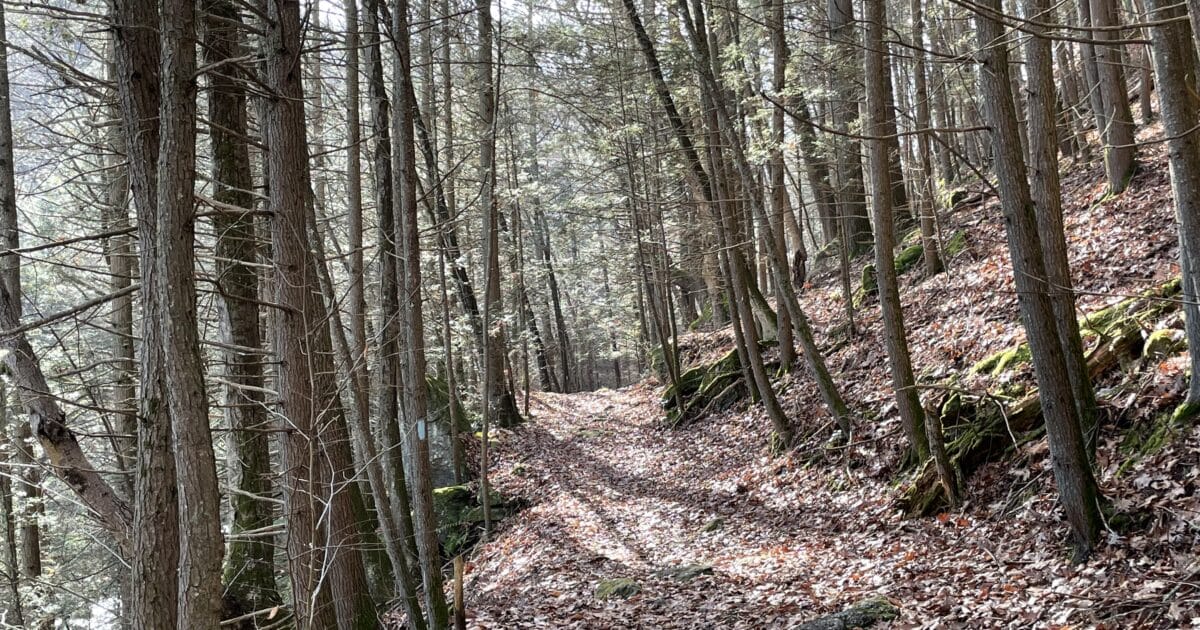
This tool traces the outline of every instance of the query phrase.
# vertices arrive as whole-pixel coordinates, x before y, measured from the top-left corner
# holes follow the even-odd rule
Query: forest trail
[[[889,479],[865,474],[861,461],[824,459],[807,466],[802,451],[771,460],[763,447],[765,419],[753,413],[735,413],[677,430],[662,429],[656,388],[643,384],[616,391],[534,395],[531,421],[497,436],[492,476],[499,491],[530,501],[528,508],[500,524],[494,539],[471,554],[465,584],[470,628],[791,628],[877,595],[885,596],[900,608],[900,617],[888,627],[917,628],[933,623],[977,627],[1053,627],[1070,623],[1121,623],[1136,620],[1146,605],[1160,605],[1173,584],[1155,578],[1180,570],[1182,558],[1160,555],[1152,563],[1130,563],[1133,550],[1148,546],[1145,537],[1111,538],[1104,552],[1084,567],[1071,565],[1060,542],[1065,536],[1049,487],[1037,492],[1015,510],[976,507],[931,519],[902,520],[890,504]],[[632,580],[639,590],[629,598],[597,599],[597,585],[617,577]],[[971,492],[979,502],[1006,500],[986,472],[973,481]],[[1032,464],[1032,484],[1047,477],[1041,466]],[[1187,597],[1171,602],[1186,621]],[[689,567],[697,576],[680,576]]]
[[[765,602],[754,594],[757,586],[766,585],[772,592],[802,576],[798,565],[781,572],[771,556],[812,532],[812,527],[840,520],[836,511],[776,513],[746,494],[736,478],[755,458],[739,437],[688,431],[666,431],[659,427],[662,415],[652,391],[635,388],[566,395],[538,394],[532,402],[533,421],[501,437],[498,487],[525,495],[535,504],[504,525],[499,539],[480,554],[466,587],[473,597],[468,609],[484,627],[515,627],[516,622],[541,623],[551,627],[618,627],[635,623],[640,627],[694,627],[699,619],[725,626],[761,617]],[[641,590],[629,599],[596,600],[595,589],[603,579],[631,578]],[[771,607],[797,611],[809,597],[798,593],[773,601]],[[689,580],[669,573],[691,567],[703,573]]]

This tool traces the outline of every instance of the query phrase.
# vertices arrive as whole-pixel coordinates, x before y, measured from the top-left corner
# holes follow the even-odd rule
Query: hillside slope
[[[905,520],[895,506],[900,440],[876,304],[870,298],[857,314],[860,336],[844,339],[845,314],[835,276],[820,272],[803,297],[832,371],[858,417],[850,448],[828,450],[829,421],[802,367],[782,377],[782,400],[803,442],[776,459],[767,453],[769,424],[759,410],[744,404],[678,429],[663,429],[658,384],[585,394],[536,396],[532,422],[504,435],[495,448],[494,481],[502,493],[527,499],[532,507],[500,525],[499,534],[474,554],[467,572],[468,614],[476,628],[791,627],[878,594],[900,607],[892,627],[1181,627],[1200,624],[1200,497],[1200,428],[1174,429],[1162,448],[1134,450],[1119,445],[1156,429],[1156,421],[1177,403],[1185,385],[1183,353],[1128,361],[1097,381],[1103,425],[1097,465],[1102,489],[1116,510],[1105,542],[1088,564],[1071,565],[1064,547],[1066,528],[1057,511],[1045,440],[1033,433],[1001,460],[984,466],[967,481],[967,506],[929,518]],[[981,391],[1032,387],[1030,367],[1019,364],[994,376],[967,374],[973,364],[1022,340],[1001,221],[993,201],[956,210],[943,219],[943,234],[965,231],[967,247],[949,261],[950,272],[926,280],[913,271],[902,277],[901,290],[918,379],[924,385],[958,375],[961,387]],[[1068,241],[1082,315],[1162,284],[1178,273],[1174,224],[1163,148],[1150,144],[1129,193],[1095,203],[1103,176],[1098,167],[1071,169],[1065,182]],[[726,332],[696,332],[684,339],[685,357],[694,363],[710,360],[731,347]],[[638,587],[630,597],[597,598],[597,585],[623,577]],[[1146,324],[1149,329],[1178,325],[1177,314]],[[677,573],[682,566],[699,574],[685,581]],[[925,404],[936,402],[937,390],[929,390]],[[1142,140],[1161,132],[1150,127]]]

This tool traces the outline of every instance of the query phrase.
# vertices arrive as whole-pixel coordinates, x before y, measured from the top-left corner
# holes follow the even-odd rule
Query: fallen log
[[[1042,421],[1040,396],[1035,392],[1015,401],[1001,390],[976,393],[965,391],[954,380],[932,388],[943,391],[934,409],[927,412],[941,414],[951,463],[963,480],[984,464],[1004,455],[1016,444],[1018,436],[1041,428]],[[1145,336],[1157,322],[1179,308],[1180,281],[1172,280],[1142,294],[1084,317],[1080,322],[1085,344],[1095,346],[1086,356],[1089,374],[1094,379],[1123,363],[1137,358],[1141,353]],[[947,504],[934,462],[928,460],[902,488],[895,505],[909,516],[929,516]],[[976,364],[972,373],[996,375],[1030,360],[1027,346],[1022,345],[1002,351]]]

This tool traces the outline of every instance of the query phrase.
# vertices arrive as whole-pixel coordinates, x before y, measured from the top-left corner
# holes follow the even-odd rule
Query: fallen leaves
[[[858,312],[859,337],[834,346],[827,359],[848,401],[877,419],[858,421],[851,450],[824,456],[830,421],[803,369],[781,377],[782,403],[809,443],[778,459],[766,456],[768,424],[756,408],[741,408],[676,431],[662,430],[655,386],[643,383],[621,391],[535,396],[534,420],[510,433],[493,449],[496,486],[503,494],[525,498],[533,506],[502,524],[496,538],[476,551],[467,575],[468,615],[475,628],[787,628],[873,595],[885,595],[902,609],[892,627],[1104,628],[1200,626],[1200,497],[1200,428],[1182,430],[1162,449],[1123,470],[1115,432],[1105,434],[1098,465],[1103,491],[1115,509],[1136,522],[1107,529],[1107,539],[1087,565],[1069,564],[1044,441],[1023,444],[1016,460],[986,464],[969,480],[967,508],[931,519],[904,521],[891,507],[892,480],[901,447],[882,350],[877,304]],[[934,382],[1022,339],[1001,225],[991,204],[949,216],[947,229],[969,229],[970,248],[950,261],[950,272],[919,283],[915,273],[904,276],[902,290],[912,352],[922,382]],[[1083,312],[1145,289],[1176,272],[1174,225],[1161,146],[1148,146],[1132,192],[1093,206],[1087,192],[1102,176],[1096,168],[1073,170],[1065,180],[1069,248]],[[1136,427],[1178,400],[1186,362],[1173,357],[1108,377],[1097,385],[1110,423]],[[824,345],[845,317],[837,285],[818,273],[802,298]],[[728,330],[685,335],[682,350],[688,364],[710,360],[730,349]],[[596,600],[596,584],[618,578],[633,580],[639,589],[627,599]],[[671,579],[673,568],[706,567],[690,580]],[[1032,383],[1028,368],[1004,375],[1011,384]]]

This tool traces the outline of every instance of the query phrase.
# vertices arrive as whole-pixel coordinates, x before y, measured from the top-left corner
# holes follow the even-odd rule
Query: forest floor
[[[570,395],[540,394],[533,400],[533,421],[498,436],[496,485],[505,495],[526,497],[533,505],[500,525],[498,537],[479,548],[469,564],[466,585],[469,625],[479,628],[787,628],[881,594],[899,607],[901,616],[887,627],[1181,627],[1200,624],[1200,566],[1194,552],[1171,543],[1168,519],[1132,536],[1112,533],[1095,560],[1072,566],[1063,545],[1067,532],[1057,516],[1048,476],[1039,464],[1024,470],[1038,491],[1007,513],[976,505],[934,518],[904,520],[891,505],[893,491],[886,478],[874,478],[846,465],[809,465],[802,451],[772,460],[760,446],[765,436],[761,419],[751,414],[733,414],[720,423],[700,423],[681,430],[663,429],[656,391],[644,386]],[[1193,470],[1189,491],[1169,474],[1200,449],[1199,431],[1160,454],[1157,464],[1124,484],[1149,503],[1170,508],[1181,518],[1198,518]],[[627,599],[595,597],[600,582],[619,578],[632,579],[639,591]],[[968,491],[985,497],[995,477],[977,476]],[[699,574],[688,581],[670,573],[688,568]]]
[[[792,451],[773,458],[768,451],[769,423],[757,407],[742,404],[676,429],[664,428],[660,383],[648,381],[624,389],[567,395],[534,394],[530,422],[497,436],[491,467],[493,483],[504,495],[525,500],[529,507],[499,524],[496,534],[470,556],[466,575],[467,611],[472,628],[789,628],[879,594],[900,608],[890,627],[1200,628],[1200,426],[1180,428],[1163,447],[1133,461],[1119,445],[1129,434],[1148,434],[1179,400],[1186,383],[1186,353],[1122,363],[1095,383],[1103,426],[1096,466],[1102,491],[1125,524],[1111,526],[1092,559],[1078,566],[1068,562],[1067,530],[1058,512],[1045,440],[1036,434],[967,479],[965,507],[928,518],[904,519],[895,504],[903,446],[883,349],[878,300],[870,300],[855,314],[860,334],[848,339],[836,273],[827,267],[815,273],[802,298],[830,368],[858,416],[850,448],[825,449],[832,424],[802,366],[781,378],[776,388],[799,437]],[[950,271],[928,279],[911,272],[900,279],[912,357],[922,384],[957,376],[962,387],[978,391],[1033,387],[1030,367],[1019,363],[998,376],[968,374],[973,363],[1023,340],[999,211],[992,199],[944,214],[943,234],[965,233],[966,247],[949,261]],[[1099,165],[1071,167],[1064,181],[1065,225],[1081,314],[1092,313],[1178,275],[1176,234],[1163,146],[1150,144],[1128,192],[1106,199]],[[711,361],[733,344],[727,329],[685,334],[680,346],[687,364]],[[600,599],[595,592],[602,581],[620,578],[637,585],[632,597]],[[1178,314],[1148,324],[1148,330],[1179,327]],[[1154,125],[1142,131],[1140,141],[1162,133]]]

